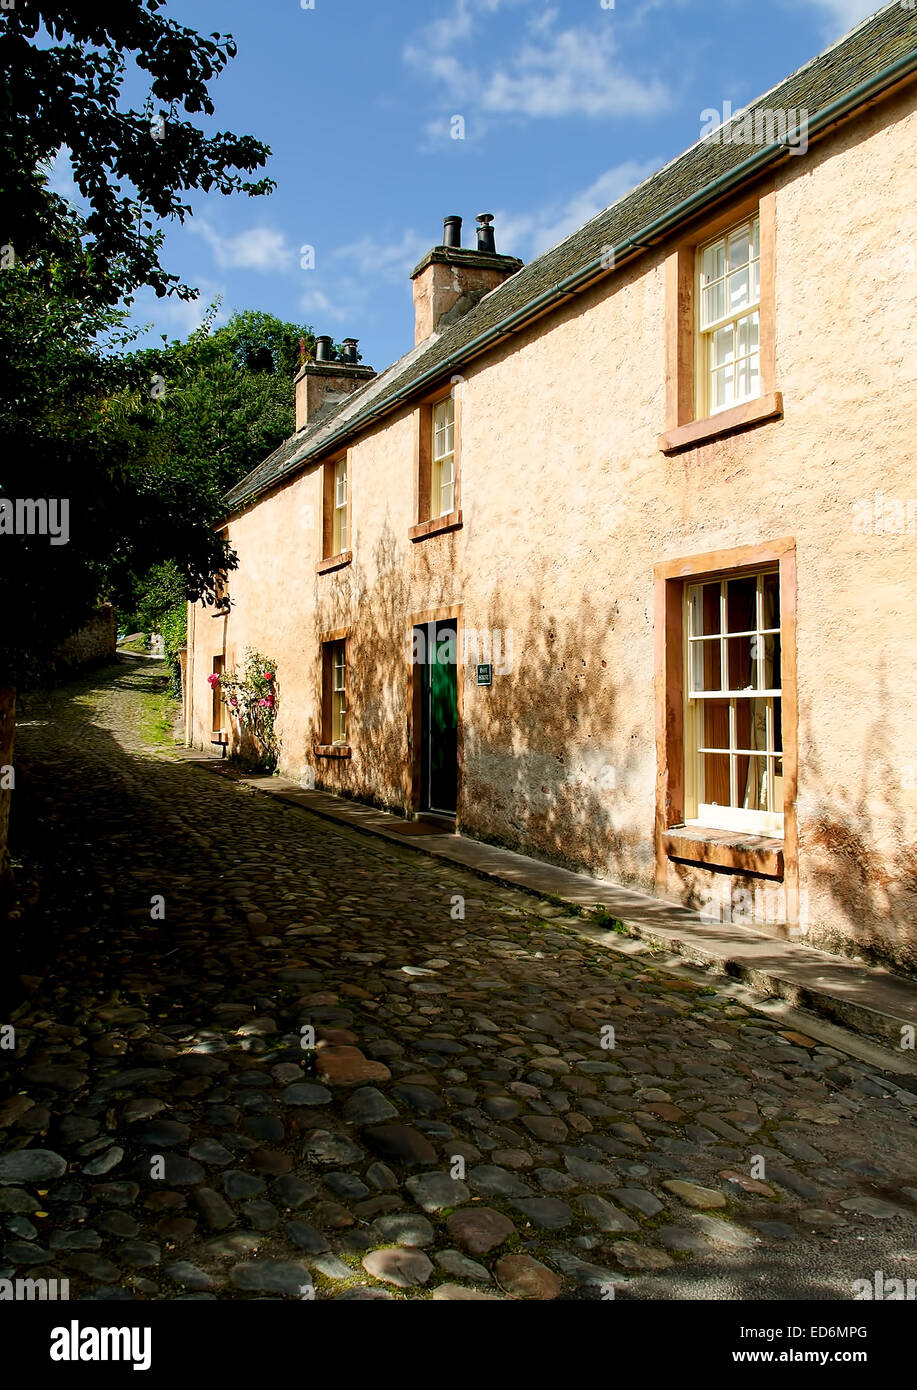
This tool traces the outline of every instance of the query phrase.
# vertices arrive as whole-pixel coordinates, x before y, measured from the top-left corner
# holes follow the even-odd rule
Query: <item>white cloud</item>
[[[370,315],[381,282],[404,285],[410,272],[436,239],[423,237],[410,229],[403,232],[400,237],[368,236],[340,247],[324,259],[321,279],[312,273],[307,277],[311,282],[301,296],[299,304],[302,311],[320,322],[332,321],[343,324],[351,330]]]
[[[517,214],[507,213],[498,215],[495,220],[500,252],[519,255],[529,261],[558,242],[616,201],[658,168],[662,161],[652,160],[642,163],[628,161],[607,170],[586,188],[563,200],[555,200],[533,212]]]
[[[824,29],[827,37],[833,40],[839,37],[881,8],[876,0],[807,0],[808,4],[814,8],[825,20]],[[798,4],[798,0],[793,0],[794,6]]]
[[[533,117],[557,117],[573,114],[600,116],[619,113],[644,114],[666,104],[666,89],[657,80],[646,83],[624,71],[615,61],[615,47],[610,28],[596,33],[580,27],[549,34],[543,44],[528,39],[510,61],[490,74],[481,98],[484,111],[499,113],[517,113]]]
[[[339,248],[334,254],[335,258],[353,262],[356,272],[361,276],[400,281],[410,273],[432,244],[429,237],[424,237],[412,230],[406,230],[399,240],[388,240],[378,237],[365,237],[358,241]]]
[[[496,57],[487,67],[478,67],[460,52],[484,17],[521,0],[456,0],[452,15],[426,27],[403,51],[406,62],[434,82],[456,111],[474,111],[476,117],[516,115],[534,118],[553,118],[574,115],[644,114],[668,105],[668,89],[657,79],[644,80],[628,71],[620,57],[614,31],[606,12],[598,10],[594,24],[560,28],[557,8],[540,9],[525,25],[523,35],[510,52]],[[487,45],[480,43],[476,52],[484,52]]]
[[[310,288],[303,293],[299,302],[300,309],[311,316],[319,316],[320,322],[313,322],[313,327],[319,332],[323,331],[320,323],[329,319],[352,326],[356,313],[352,288],[345,283],[337,287],[350,299],[340,297],[333,299],[320,288]]]
[[[197,283],[199,294],[195,300],[182,300],[173,295],[160,299],[145,287],[138,292],[132,308],[132,319],[136,322],[143,322],[145,315],[149,315],[151,329],[155,326],[156,338],[162,331],[184,340],[199,327],[209,306],[218,296],[221,302],[214,319],[214,327],[226,323],[230,315],[226,305],[226,287],[211,280],[198,278]]]
[[[212,250],[216,264],[225,269],[247,269],[263,272],[287,271],[295,266],[295,254],[284,233],[268,226],[261,226],[229,236],[223,236],[205,217],[197,217],[188,222],[189,228],[203,237]]]

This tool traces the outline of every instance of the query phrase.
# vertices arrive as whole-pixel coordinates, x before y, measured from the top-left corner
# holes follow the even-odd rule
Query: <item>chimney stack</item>
[[[477,239],[478,251],[492,255],[496,254],[494,233],[492,225],[493,219],[493,214],[480,214],[477,218]]]
[[[357,338],[344,339],[340,359],[335,357],[332,336],[323,335],[316,338],[315,356],[313,361],[304,363],[295,377],[295,426],[297,433],[313,422],[324,407],[337,405],[376,375],[372,368],[358,362]]]
[[[496,253],[492,214],[481,214],[477,220],[477,250],[461,247],[462,218],[453,215],[444,219],[443,244],[431,250],[412,273],[415,313],[415,345],[455,322],[476,305],[482,297],[523,266],[522,260]]]
[[[462,220],[460,216],[452,215],[444,218],[444,229],[443,246],[449,248],[461,248]]]

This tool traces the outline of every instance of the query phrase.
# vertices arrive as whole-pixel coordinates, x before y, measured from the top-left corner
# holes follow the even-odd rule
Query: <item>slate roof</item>
[[[225,495],[230,512],[238,510],[330,448],[340,446],[376,418],[460,368],[460,364],[571,293],[575,293],[601,273],[601,257],[613,246],[617,264],[645,235],[663,236],[730,186],[737,188],[769,165],[789,157],[780,144],[759,148],[706,138],[696,144],[488,294],[458,322],[420,344],[329,413],[323,412],[301,432],[292,436]],[[810,137],[917,67],[917,9],[905,9],[895,0],[731,119],[734,129],[748,112],[806,108]]]

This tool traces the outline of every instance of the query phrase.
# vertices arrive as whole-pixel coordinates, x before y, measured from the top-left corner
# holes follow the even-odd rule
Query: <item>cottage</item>
[[[360,363],[353,339],[336,358],[328,338],[296,377],[296,433],[227,495],[226,535],[239,557],[228,616],[199,605],[189,608],[186,737],[196,747],[236,736],[208,677],[239,664],[250,647],[277,662],[279,770],[300,781],[411,815],[440,816],[460,831],[686,903],[780,901],[759,929],[914,970],[917,965],[917,720],[913,534],[907,526],[863,525],[864,499],[911,497],[917,432],[917,270],[917,11],[891,4],[736,117],[743,141],[707,134],[675,160],[528,266],[497,251],[491,217],[479,217],[476,248],[463,248],[457,217],[413,273],[415,346],[379,375]]]

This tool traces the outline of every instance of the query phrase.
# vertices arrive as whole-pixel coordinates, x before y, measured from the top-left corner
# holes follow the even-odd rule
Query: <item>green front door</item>
[[[458,717],[458,672],[457,631],[455,622],[446,620],[423,625],[424,638],[420,650],[425,658],[420,668],[422,699],[421,809],[454,815],[457,807]]]

